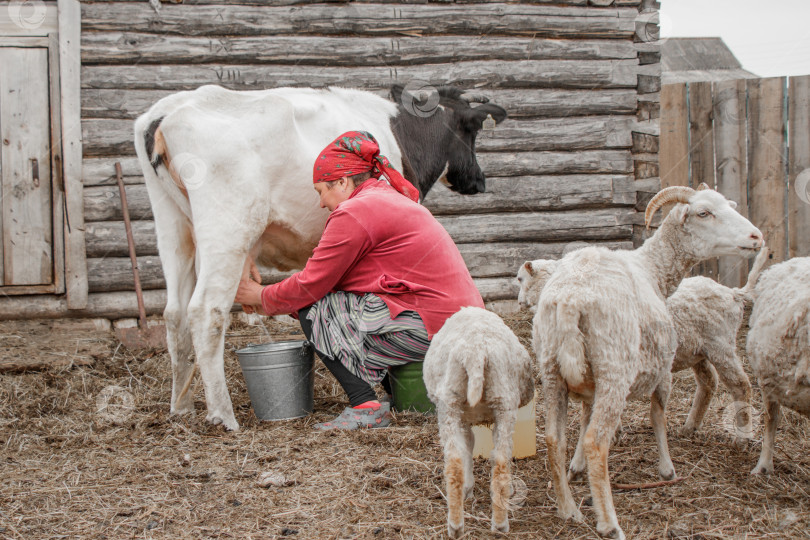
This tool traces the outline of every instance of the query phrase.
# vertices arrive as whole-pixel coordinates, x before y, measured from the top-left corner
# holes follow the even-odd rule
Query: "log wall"
[[[151,211],[132,143],[132,121],[162,96],[212,83],[243,91],[292,85],[303,87],[354,86],[385,95],[392,83],[456,84],[480,91],[508,110],[509,118],[494,131],[481,133],[477,146],[479,161],[488,177],[488,192],[474,197],[457,195],[439,185],[426,197],[426,205],[453,236],[487,302],[515,300],[514,274],[522,260],[559,256],[568,243],[583,240],[626,249],[639,241],[639,209],[658,185],[659,52],[653,40],[656,3],[645,0],[539,0],[522,4],[479,1],[317,3],[306,0],[187,0],[181,4],[163,4],[157,13],[148,2],[119,0],[82,3],[81,64],[81,101],[85,230],[90,304],[131,314],[135,299],[122,300],[133,286],[114,168],[115,161],[122,163],[144,289],[151,291],[149,311],[159,311],[160,290],[165,286],[157,255]],[[267,272],[264,279],[275,282],[288,274]]]

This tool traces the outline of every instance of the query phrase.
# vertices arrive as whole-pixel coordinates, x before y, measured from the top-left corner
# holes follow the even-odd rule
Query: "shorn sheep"
[[[472,454],[473,436],[471,426],[494,422],[493,437],[491,492],[492,504],[492,531],[505,532],[509,530],[507,507],[511,485],[510,462],[512,455],[512,440],[518,409],[530,402],[534,392],[532,364],[529,354],[498,315],[480,308],[466,307],[449,318],[433,339],[423,364],[423,376],[429,398],[437,405],[439,431],[445,458],[444,472],[448,505],[448,535],[457,539],[464,531],[463,501],[471,495],[474,483]]]
[[[743,318],[744,305],[751,302],[751,291],[768,257],[768,250],[764,246],[756,258],[745,285],[740,288],[730,288],[702,276],[684,279],[675,292],[666,301],[667,310],[672,318],[678,339],[678,344],[672,368],[672,374],[692,367],[696,381],[696,390],[691,409],[684,427],[684,432],[689,435],[699,429],[717,386],[718,376],[734,399],[735,434],[739,443],[751,439],[753,435],[751,416],[751,385],[736,352],[736,337]],[[523,263],[517,274],[519,289],[518,299],[521,306],[535,310],[543,287],[559,264],[558,260],[538,259]],[[580,439],[568,476],[569,480],[586,468]]]
[[[673,319],[678,340],[678,346],[672,366],[673,374],[688,368],[693,370],[696,382],[696,388],[692,405],[683,429],[686,434],[691,434],[699,429],[717,386],[718,376],[735,401],[731,405],[735,422],[734,431],[737,442],[742,443],[753,438],[751,398],[752,394],[751,384],[736,353],[736,337],[742,322],[745,305],[751,302],[751,291],[763,266],[767,262],[769,251],[764,245],[755,260],[745,285],[739,288],[730,288],[702,276],[685,279],[674,293],[666,301],[668,311]]]
[[[777,264],[765,271],[754,288],[754,306],[750,318],[746,349],[753,371],[759,382],[763,400],[765,428],[759,461],[751,472],[755,474],[768,474],[773,472],[773,455],[775,435],[779,419],[780,407],[784,406],[810,417],[810,257],[800,257]]]
[[[584,248],[571,253],[562,259],[541,293],[533,325],[533,342],[540,364],[545,400],[547,453],[556,495],[559,517],[583,521],[583,516],[575,504],[565,472],[565,435],[568,395],[584,402],[582,441],[599,535],[615,538],[625,538],[617,519],[610,486],[607,462],[610,444],[628,399],[651,399],[651,421],[659,453],[658,473],[665,479],[675,478],[675,472],[667,447],[665,410],[671,387],[671,367],[678,343],[673,324],[664,300],[673,293],[693,265],[713,256],[751,254],[763,245],[762,233],[735,210],[737,205],[711,189],[696,190],[679,185],[661,190],[648,204],[645,217],[648,225],[655,212],[664,204],[678,202],[654,234],[640,248],[630,251],[613,251],[597,247]]]

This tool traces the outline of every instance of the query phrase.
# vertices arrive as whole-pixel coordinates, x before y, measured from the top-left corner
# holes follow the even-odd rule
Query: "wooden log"
[[[447,84],[488,89],[493,88],[565,88],[572,89],[635,88],[637,84],[637,60],[572,61],[568,60],[525,60],[521,61],[481,61],[397,67],[338,67],[212,64],[196,65],[168,65],[86,66],[82,68],[82,88],[109,88],[175,90],[191,90],[206,84],[218,84],[233,89],[254,90],[281,86],[321,88],[332,85],[346,85],[368,89],[388,88],[395,83],[406,84],[415,80],[424,81],[430,84]]]
[[[468,213],[484,213],[518,211],[536,211],[628,205],[635,204],[636,183],[631,176],[576,175],[572,176],[506,177],[492,177],[487,179],[487,192],[473,196],[458,194],[440,184],[436,184],[425,199],[425,205],[434,215]],[[84,203],[85,221],[90,222],[122,220],[120,197],[116,186],[92,186],[84,189]],[[127,186],[126,190],[131,220],[153,220],[152,213],[146,186],[136,184]]]
[[[84,188],[84,210],[86,222],[107,221],[118,221],[123,220],[120,197],[117,187],[109,186],[98,186]],[[126,186],[126,193],[131,220],[153,220],[151,205],[148,196],[146,186],[142,184]]]
[[[58,34],[60,55],[67,60],[59,61],[59,92],[62,134],[62,165],[65,190],[65,208],[68,226],[65,227],[65,282],[68,308],[79,309],[86,307],[88,295],[85,250],[85,239],[82,194],[82,142],[74,135],[80,131],[81,116],[80,105],[81,100],[80,61],[69,61],[80,57],[81,7],[77,0],[61,0],[58,4]]]
[[[182,4],[195,6],[206,5],[249,5],[272,6],[303,6],[324,3],[324,0],[184,0]],[[353,3],[396,4],[444,4],[449,3],[464,4],[475,3],[473,4],[502,3],[504,0],[452,0],[405,0],[352,0]],[[588,6],[588,0],[532,0],[532,4],[550,4],[572,6]],[[641,4],[641,0],[614,0],[612,5],[621,6],[637,6]],[[111,2],[139,2],[143,0],[99,0],[98,3]]]
[[[60,371],[74,367],[87,366],[94,364],[94,358],[78,355],[72,355],[68,357],[54,356],[43,357],[5,358],[0,359],[0,374],[11,374],[37,371],[54,370]]]
[[[687,89],[685,82],[663,86],[661,93],[660,144],[659,163],[661,186],[663,188],[675,185],[689,186],[689,151],[688,128]]]
[[[400,36],[364,38],[348,36],[254,36],[182,37],[170,35],[127,31],[117,32],[85,33],[82,37],[82,64],[182,64],[187,63],[268,64],[340,66],[381,66],[446,63],[479,60],[538,60],[545,59],[568,60],[635,59],[638,55],[630,40],[571,40],[484,36],[472,39],[466,36],[436,36],[412,37]]]
[[[714,162],[717,190],[738,204],[737,209],[743,216],[748,216],[747,175],[746,134],[746,92],[744,80],[713,82],[713,114],[715,150]],[[748,262],[739,257],[720,257],[718,263],[718,282],[730,287],[740,287],[747,281]]]
[[[491,102],[506,108],[510,118],[557,117],[569,117],[591,115],[610,115],[633,114],[637,108],[637,95],[635,90],[623,89],[563,90],[549,89],[494,89],[485,91]],[[99,89],[87,88],[82,91],[82,117],[87,118],[105,118],[134,119],[162,98],[175,92],[172,90],[133,89],[115,88]],[[389,87],[372,91],[383,97],[387,97]]]
[[[89,293],[87,305],[84,309],[69,310],[64,296],[43,295],[16,297],[0,297],[0,320],[31,319],[48,319],[64,317],[78,318],[87,317],[101,317],[115,319],[125,317],[138,317],[137,299],[134,292]],[[166,294],[164,290],[143,291],[144,301],[147,315],[161,314],[166,304]]]
[[[515,277],[520,265],[529,260],[542,259],[559,259],[571,242],[543,243],[530,243],[506,242],[504,243],[469,244],[462,244],[458,246],[468,268],[474,278],[495,277]],[[591,244],[613,249],[633,249],[632,241],[610,241],[608,242],[594,242]]]
[[[632,236],[632,223],[639,223],[643,217],[632,208],[613,208],[609,209],[539,213],[522,213],[446,216],[440,216],[436,219],[442,224],[456,243],[505,242],[558,242],[580,240],[586,241],[603,240],[628,240]]]
[[[88,258],[89,288],[91,292],[106,292],[134,290],[134,281],[130,258],[114,257]],[[166,286],[161,263],[158,256],[139,256],[137,259],[142,288],[145,290],[162,289]],[[263,284],[277,283],[295,272],[281,272],[260,267],[260,272]]]
[[[630,115],[621,117],[591,117],[518,120],[508,119],[493,131],[481,131],[476,143],[477,150],[482,152],[503,151],[507,152],[530,151],[593,149],[612,148],[631,148],[630,126],[633,119]],[[86,157],[135,155],[133,140],[133,122],[128,119],[123,120],[111,119],[85,119],[82,124],[84,151]]]
[[[473,196],[457,194],[441,184],[435,185],[425,198],[424,205],[435,215],[473,214],[501,212],[562,210],[581,208],[593,208],[635,204],[635,182],[630,176],[575,175],[571,176],[500,177],[487,177],[487,192]]]
[[[710,188],[715,189],[714,143],[712,118],[713,116],[712,87],[711,82],[697,82],[688,84],[689,100],[690,146],[691,169],[690,180],[692,187],[696,188],[702,183],[706,183]],[[718,262],[716,257],[697,264],[692,270],[692,275],[702,275],[716,280],[718,276]]]
[[[789,230],[789,257],[802,257],[810,255],[810,76],[790,77],[788,110],[790,115],[789,122],[789,180],[790,190],[788,196]]]
[[[633,163],[631,151],[607,150],[599,151],[561,152],[525,152],[513,154],[499,153],[484,153],[478,154],[478,162],[487,176],[522,176],[556,174],[631,174],[633,170]]]
[[[124,223],[107,221],[107,222],[86,223],[86,252],[88,258],[115,257],[123,257],[129,254]],[[154,221],[133,221],[132,229],[137,256],[157,255],[157,247]]]
[[[638,10],[631,8],[616,8],[608,10],[595,8],[544,6],[517,4],[391,6],[376,4],[315,4],[303,9],[293,6],[251,6],[233,5],[226,9],[216,6],[163,5],[158,15],[148,4],[115,3],[111,4],[87,4],[82,5],[82,29],[86,32],[120,31],[124,26],[128,31],[191,36],[261,36],[316,34],[321,35],[374,35],[383,36],[400,35],[419,36],[427,34],[448,35],[526,35],[541,38],[601,38],[630,39],[634,34]]]
[[[633,170],[632,153],[628,150],[596,150],[575,152],[523,152],[514,154],[496,153],[478,153],[478,161],[487,177],[506,176],[529,176],[559,174],[617,174],[621,175],[632,174]],[[122,164],[125,184],[138,184],[144,182],[141,169],[135,157],[129,156],[116,156],[112,157],[88,158],[83,160],[83,175],[85,186],[113,185],[115,181],[113,164],[117,161]]]
[[[125,184],[143,184],[144,182],[142,170],[136,157],[132,156],[113,156],[115,157],[95,158],[86,158],[82,160],[82,176],[84,187],[103,185],[117,185],[114,165],[117,161],[121,163],[123,179]]]
[[[760,229],[771,252],[771,259],[775,262],[783,261],[787,256],[787,246],[786,225],[787,221],[785,163],[786,153],[784,101],[786,78],[746,79],[748,94],[748,144],[749,166],[748,174],[749,182],[749,214],[751,222]]]
[[[484,301],[486,302],[498,300],[517,299],[519,288],[515,278],[513,277],[499,277],[495,278],[479,278],[473,280],[475,285],[478,289]]]

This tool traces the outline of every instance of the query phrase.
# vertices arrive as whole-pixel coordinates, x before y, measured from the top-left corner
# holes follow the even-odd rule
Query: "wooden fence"
[[[810,148],[810,76],[711,82],[664,84],[661,93],[660,146],[660,175],[662,187],[677,185],[696,186],[704,182],[738,203],[738,210],[762,230],[775,262],[796,256],[810,255]],[[729,286],[738,286],[744,283],[748,269],[747,261],[734,257],[724,257],[701,265],[699,273],[710,276]]]

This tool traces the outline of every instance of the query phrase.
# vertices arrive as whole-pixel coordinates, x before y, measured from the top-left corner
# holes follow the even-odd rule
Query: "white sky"
[[[802,75],[810,75],[810,0],[660,0],[661,37],[721,37],[745,69],[763,77]]]

